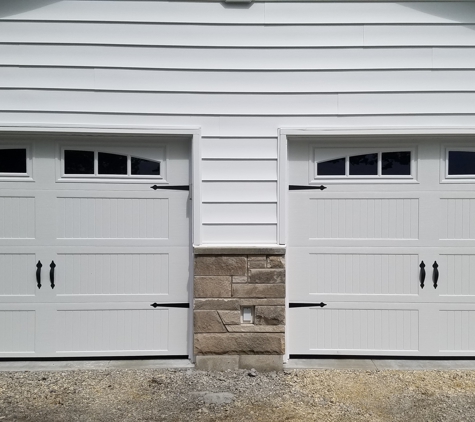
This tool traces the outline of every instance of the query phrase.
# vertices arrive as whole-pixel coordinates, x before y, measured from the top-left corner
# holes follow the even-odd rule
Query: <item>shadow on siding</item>
[[[42,7],[59,2],[61,0],[0,0],[0,20],[1,18],[5,19],[29,11],[42,8]]]

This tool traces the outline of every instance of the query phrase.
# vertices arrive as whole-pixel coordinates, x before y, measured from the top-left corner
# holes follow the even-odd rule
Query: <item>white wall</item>
[[[57,125],[200,126],[202,130],[203,178],[202,233],[205,244],[272,244],[277,242],[277,130],[281,127],[471,127],[475,126],[475,2],[350,3],[276,2],[233,6],[215,2],[105,1],[3,0],[0,6],[0,126]]]

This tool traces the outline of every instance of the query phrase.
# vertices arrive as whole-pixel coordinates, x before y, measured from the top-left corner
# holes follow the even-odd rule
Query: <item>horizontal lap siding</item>
[[[277,243],[278,162],[277,131],[279,127],[354,127],[377,126],[473,127],[475,123],[475,2],[404,3],[258,2],[245,7],[214,2],[60,1],[30,9],[22,2],[9,0],[0,7],[0,126],[57,125],[200,126],[202,133],[202,232],[204,244]]]
[[[216,244],[243,243],[249,243],[249,239],[253,239],[255,243],[277,243],[277,181],[278,177],[277,166],[278,151],[276,138],[254,138],[240,139],[204,138],[202,142],[202,202],[202,216],[204,243]]]

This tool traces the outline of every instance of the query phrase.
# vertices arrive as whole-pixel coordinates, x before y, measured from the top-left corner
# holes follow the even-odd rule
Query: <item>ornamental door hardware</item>
[[[439,277],[438,265],[436,261],[435,260],[433,266],[432,264],[433,270],[433,277],[432,275],[433,285],[436,290],[438,283],[437,285]]]
[[[42,264],[40,260],[36,265],[36,280],[38,289],[40,289],[42,285],[41,282],[41,270],[43,265]],[[50,284],[52,289],[56,288],[55,287],[55,273],[54,275],[56,265],[53,260],[50,265],[50,274],[49,272],[50,280]]]
[[[328,304],[321,302],[319,303],[289,303],[289,308],[293,308],[310,307],[322,307],[322,308]]]
[[[188,191],[190,190],[190,186],[188,185],[181,185],[173,186],[165,185],[161,186],[157,185],[153,185],[152,187],[151,185],[151,189],[156,190],[160,189],[163,190],[173,190]]]
[[[56,265],[53,260],[50,265],[50,278],[51,288],[54,289],[55,285],[54,272]]]
[[[435,260],[433,266],[432,264],[433,271],[432,275],[433,287],[436,289],[438,286],[439,272],[438,268],[438,264]],[[420,266],[419,264],[420,270],[419,277],[420,283],[420,287],[424,289],[424,283],[426,276],[425,265],[423,261],[422,260]]]
[[[163,303],[159,304],[155,302],[150,305],[151,306],[156,309],[157,307],[176,308],[188,308],[190,307],[189,303]]]
[[[327,189],[327,187],[322,185],[318,186],[302,185],[289,185],[289,190],[322,190]]]
[[[39,290],[41,287],[41,271],[42,265],[41,261],[37,261],[39,262],[36,264],[37,271],[36,269],[36,276],[37,286]]]
[[[425,266],[424,262],[422,260],[420,266],[420,273],[419,277],[420,281],[420,287],[423,288],[424,288],[424,283],[426,275]]]

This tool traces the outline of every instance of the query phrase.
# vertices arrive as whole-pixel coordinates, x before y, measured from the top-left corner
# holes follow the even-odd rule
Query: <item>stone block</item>
[[[252,259],[254,260],[248,259],[248,268],[250,269],[261,268],[266,268],[267,262],[265,258],[264,256],[262,259]]]
[[[285,298],[285,284],[243,284],[241,285],[237,284],[233,286],[233,291],[232,296],[238,298]]]
[[[231,276],[194,276],[194,298],[203,298],[208,297],[212,298],[227,297],[231,297]]]
[[[256,306],[255,311],[255,321],[256,325],[285,325],[285,306]]]
[[[264,254],[262,255],[249,255],[248,257],[248,261],[259,261],[266,260],[266,255]]]
[[[235,370],[239,368],[239,364],[240,358],[238,355],[223,355],[221,356],[196,356],[195,367],[196,369],[206,371],[218,371]]]
[[[261,333],[285,333],[285,325],[264,325],[244,324],[241,325],[230,325],[226,327],[229,332],[240,332]]]
[[[194,310],[235,310],[240,311],[240,305],[239,300],[235,299],[195,299],[194,304]]]
[[[270,268],[285,268],[285,260],[284,256],[268,256],[267,259],[267,267]]]
[[[205,310],[203,311],[194,311],[194,333],[218,333],[227,332],[227,331],[217,311],[212,311]]]
[[[248,281],[248,277],[246,276],[233,276],[232,278],[232,282],[235,283],[247,283]]]
[[[282,355],[285,353],[284,338],[284,333],[228,333],[222,334],[214,333],[212,334],[196,334],[194,337],[194,349],[196,355],[222,355],[259,354]]]
[[[223,276],[240,275],[247,275],[247,258],[244,256],[234,256],[230,255],[222,256],[215,256],[199,255],[194,257],[194,272],[195,276],[208,276],[213,275],[218,276],[225,275]]]
[[[285,283],[285,270],[281,269],[250,269],[249,272],[249,283],[260,283],[264,284],[279,283]]]
[[[285,299],[241,299],[239,300],[240,306],[285,306]]]
[[[225,325],[237,325],[241,324],[241,312],[239,311],[229,311],[221,310],[223,311],[218,311],[218,313],[221,319]]]
[[[240,355],[239,358],[239,369],[250,369],[254,368],[259,372],[264,372],[283,371],[283,356],[279,355]]]

